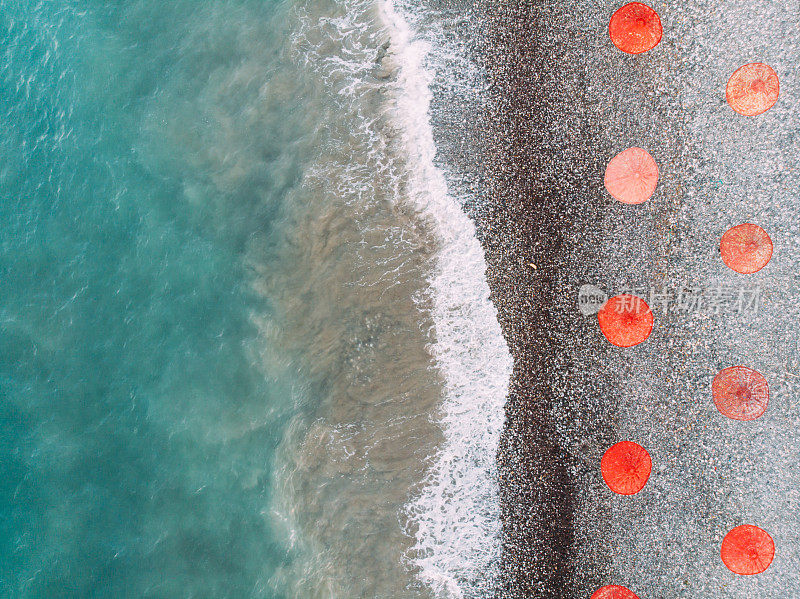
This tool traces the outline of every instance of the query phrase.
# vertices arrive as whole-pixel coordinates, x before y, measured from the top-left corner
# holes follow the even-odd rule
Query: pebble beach
[[[489,141],[481,162],[490,205],[475,214],[487,257],[489,286],[515,362],[499,456],[503,517],[502,597],[588,597],[603,585],[623,585],[641,597],[717,597],[794,596],[797,567],[796,536],[800,522],[792,507],[800,478],[793,458],[798,420],[793,368],[797,361],[798,287],[791,270],[797,259],[798,183],[789,175],[800,156],[795,134],[797,106],[793,65],[797,55],[797,14],[781,3],[651,2],[663,25],[663,40],[640,55],[622,52],[609,40],[609,19],[624,3],[480,3],[474,11],[483,33],[477,51],[483,57],[489,85],[482,123]],[[596,317],[578,311],[579,289],[588,283],[612,295],[630,291],[650,302],[655,321],[651,336],[637,347],[616,348],[603,337]],[[772,398],[765,416],[751,422],[735,422],[718,412],[711,397],[711,381],[720,369],[739,364],[752,367],[769,380]],[[612,158],[630,146],[644,148],[657,161],[660,176],[654,195],[638,206],[618,202],[605,190],[603,174]],[[774,107],[759,116],[738,115],[726,101],[726,82],[738,67],[751,62],[769,63],[781,79],[780,97]],[[767,571],[755,577],[731,573],[720,559],[720,544],[727,531],[740,524],[757,524],[775,537],[776,558]],[[628,498],[611,492],[600,475],[600,459],[611,444],[633,440],[651,452],[653,475],[641,492]],[[775,242],[775,256],[762,271],[744,276],[726,267],[720,256],[720,239],[727,229],[741,223],[760,223]],[[691,292],[703,299],[690,305],[678,301]],[[748,295],[750,307],[730,299]]]

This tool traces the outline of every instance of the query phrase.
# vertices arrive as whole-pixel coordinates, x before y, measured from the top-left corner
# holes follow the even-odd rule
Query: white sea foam
[[[486,266],[473,223],[462,210],[460,203],[450,194],[444,173],[435,165],[436,149],[429,114],[431,102],[431,44],[416,36],[409,25],[409,14],[391,0],[383,0],[378,6],[391,36],[393,57],[398,66],[396,103],[394,113],[408,158],[409,176],[407,193],[418,208],[434,222],[441,246],[436,269],[430,278],[437,340],[431,350],[444,377],[446,394],[441,410],[444,441],[435,457],[421,493],[407,505],[408,516],[416,526],[416,542],[408,557],[419,569],[421,578],[441,597],[483,597],[496,583],[500,550],[500,510],[496,463],[496,454],[504,419],[503,409],[513,362],[502,334],[484,275]]]

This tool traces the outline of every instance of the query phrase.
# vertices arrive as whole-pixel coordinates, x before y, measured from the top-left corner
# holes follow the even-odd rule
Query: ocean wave
[[[444,172],[435,165],[437,151],[429,116],[431,98],[430,43],[415,35],[408,23],[409,10],[389,0],[380,4],[381,15],[391,35],[393,56],[398,66],[394,116],[409,162],[408,198],[433,222],[440,245],[435,270],[430,278],[436,339],[430,349],[445,380],[446,396],[441,407],[441,424],[445,439],[435,455],[423,489],[406,507],[417,542],[408,553],[409,561],[419,568],[419,577],[441,597],[483,597],[497,584],[501,527],[496,455],[504,419],[503,409],[513,362],[500,328],[484,274],[486,266],[474,225],[449,191]]]

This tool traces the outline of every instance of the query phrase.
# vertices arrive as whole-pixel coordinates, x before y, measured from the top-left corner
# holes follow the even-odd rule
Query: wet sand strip
[[[485,163],[491,208],[479,215],[480,228],[487,253],[488,276],[503,327],[516,363],[506,410],[507,421],[499,453],[504,533],[501,597],[576,597],[576,542],[573,524],[579,491],[570,472],[582,459],[572,442],[564,442],[557,422],[580,409],[569,403],[570,389],[580,387],[591,374],[584,345],[575,341],[586,337],[583,330],[576,330],[574,283],[593,270],[595,259],[591,249],[604,204],[601,200],[603,159],[610,152],[604,136],[599,133],[598,105],[591,103],[587,92],[589,61],[575,58],[576,48],[567,47],[565,41],[585,34],[572,15],[554,5],[487,2],[478,11],[485,25],[486,47],[482,49],[492,88],[484,117],[489,150]],[[593,578],[600,580],[606,555],[593,555]],[[615,441],[612,429],[593,431],[609,443]]]

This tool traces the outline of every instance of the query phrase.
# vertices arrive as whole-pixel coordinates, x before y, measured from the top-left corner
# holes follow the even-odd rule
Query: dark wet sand
[[[489,165],[494,212],[488,214],[484,226],[490,284],[516,365],[506,410],[507,420],[499,455],[504,525],[503,597],[571,597],[574,566],[573,514],[576,507],[574,485],[568,470],[572,457],[560,441],[553,422],[553,407],[559,400],[553,396],[553,374],[570,368],[574,311],[571,295],[563,293],[562,266],[573,261],[573,235],[589,235],[599,220],[598,175],[602,165],[592,159],[608,152],[596,130],[598,118],[585,108],[581,65],[565,65],[560,36],[547,35],[559,24],[551,9],[507,6],[484,12],[488,24],[493,103],[488,119],[492,131],[505,130],[492,138],[495,152]],[[581,198],[589,209],[571,210],[566,198]]]

